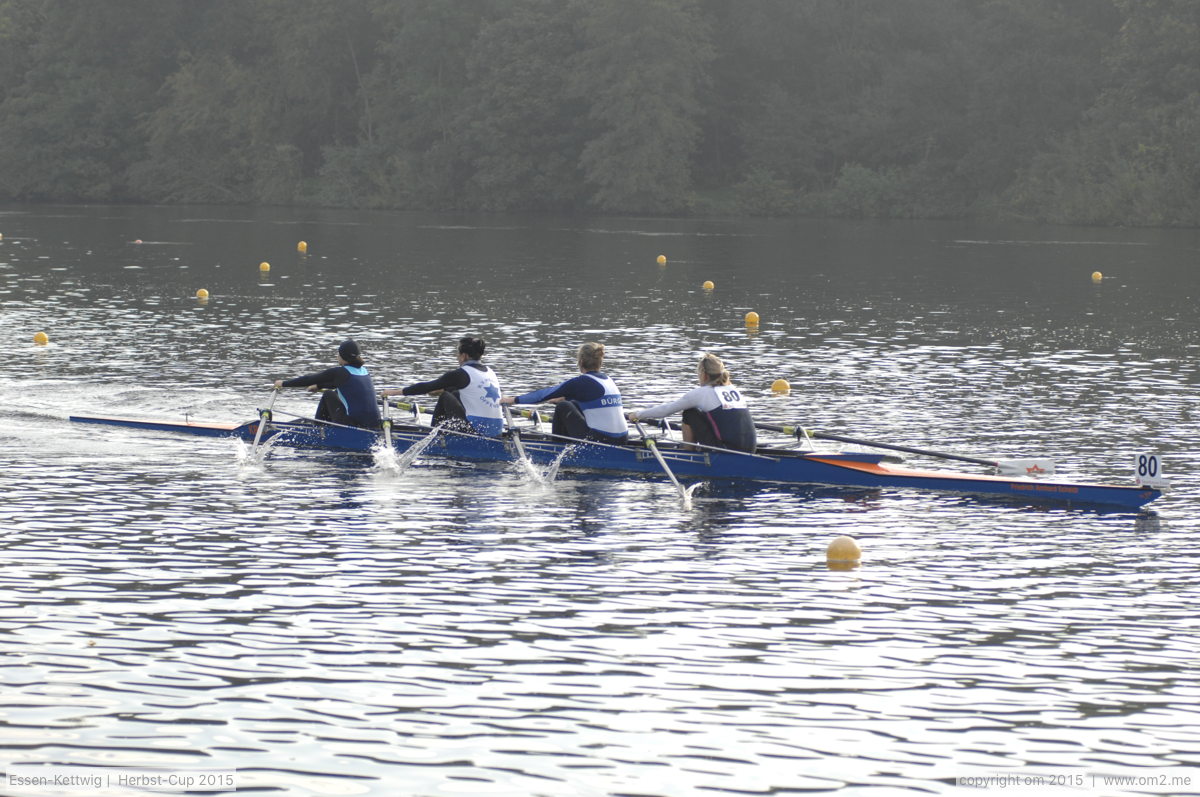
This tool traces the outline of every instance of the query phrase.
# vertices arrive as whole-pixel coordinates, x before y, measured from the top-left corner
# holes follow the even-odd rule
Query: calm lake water
[[[768,222],[395,214],[276,209],[0,206],[0,763],[237,770],[241,792],[298,795],[593,795],[981,793],[960,778],[1055,776],[1039,794],[1200,793],[1200,646],[1196,431],[1200,233],[901,222]],[[689,389],[700,352],[720,353],[760,419],[977,456],[1051,456],[1065,476],[1131,483],[1134,453],[1160,451],[1175,489],[1143,515],[1035,508],[930,493],[704,488],[686,511],[665,480],[564,475],[543,486],[506,467],[463,468],[424,463],[398,474],[377,469],[370,458],[275,449],[258,465],[235,442],[70,424],[70,413],[249,421],[272,380],[329,366],[341,338],[359,339],[380,387],[434,377],[453,365],[454,341],[463,333],[481,334],[507,392],[523,392],[571,376],[577,344],[600,339],[629,407],[646,407]],[[863,544],[861,568],[830,571],[824,548],[843,533]],[[314,400],[299,390],[282,394],[275,410],[308,416]],[[775,378],[791,382],[790,395],[770,394]],[[1143,777],[1139,787],[1118,785],[1110,776]],[[742,318],[753,309],[762,323],[748,332]]]

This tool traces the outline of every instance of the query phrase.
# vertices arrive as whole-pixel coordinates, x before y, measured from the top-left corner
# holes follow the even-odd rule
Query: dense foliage
[[[1189,0],[418,0],[0,0],[0,200],[313,203],[352,207],[932,217],[1012,217],[1071,223],[1200,225],[1200,2]]]

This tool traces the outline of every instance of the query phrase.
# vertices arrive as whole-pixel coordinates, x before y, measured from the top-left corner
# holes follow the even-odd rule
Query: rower
[[[684,442],[753,453],[756,446],[756,435],[754,423],[746,402],[740,391],[732,384],[730,374],[717,356],[707,353],[700,360],[698,374],[699,386],[674,401],[639,411],[631,412],[626,416],[631,422],[664,418],[676,413],[682,413],[682,431]]]
[[[286,380],[275,380],[273,386],[277,389],[288,387],[305,387],[310,392],[324,391],[316,411],[315,419],[346,425],[368,428],[378,428],[381,424],[381,418],[372,381],[358,345],[353,339],[347,339],[340,344],[337,353],[338,365],[323,371]]]
[[[499,436],[503,430],[503,417],[499,402],[501,395],[500,385],[493,370],[480,362],[486,349],[485,340],[466,336],[459,339],[457,350],[458,367],[433,380],[412,384],[402,388],[386,389],[379,394],[384,398],[394,395],[421,395],[435,393],[439,396],[432,417],[433,426],[445,425],[449,428],[491,436]]]
[[[602,372],[605,347],[598,342],[586,342],[577,349],[577,363],[580,374],[557,385],[533,391],[514,397],[503,397],[502,404],[534,404],[548,402],[556,404],[552,422],[553,435],[617,444],[627,441],[629,431],[623,415],[621,394],[614,381]]]

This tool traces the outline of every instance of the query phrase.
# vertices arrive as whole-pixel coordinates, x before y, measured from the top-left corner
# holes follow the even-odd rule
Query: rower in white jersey
[[[614,381],[602,371],[605,348],[601,343],[588,342],[581,345],[577,352],[577,361],[580,374],[555,386],[533,391],[514,397],[504,397],[501,401],[506,404],[534,404],[546,402],[556,403],[552,426],[553,434],[565,437],[612,443],[623,443],[628,437],[628,427],[624,418],[621,394]]]
[[[500,405],[501,389],[495,373],[480,362],[487,346],[482,339],[467,336],[459,340],[457,352],[459,367],[447,372],[437,379],[383,391],[379,394],[385,398],[392,395],[420,395],[441,391],[432,418],[432,425],[438,426],[443,424],[489,436],[499,436],[503,430],[503,417]]]
[[[756,445],[755,426],[747,404],[741,393],[732,383],[729,373],[720,359],[712,354],[705,354],[700,361],[698,375],[700,385],[674,401],[627,414],[631,422],[664,418],[676,413],[682,413],[682,434],[685,442],[754,453]]]

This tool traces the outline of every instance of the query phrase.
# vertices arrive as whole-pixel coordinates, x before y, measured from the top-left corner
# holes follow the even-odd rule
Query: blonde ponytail
[[[700,361],[700,369],[707,378],[706,383],[715,386],[730,384],[731,378],[722,361],[717,356],[710,353],[705,353]]]

